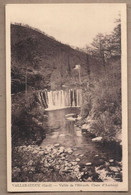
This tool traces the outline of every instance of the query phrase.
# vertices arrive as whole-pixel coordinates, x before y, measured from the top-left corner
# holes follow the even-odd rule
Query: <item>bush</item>
[[[41,122],[42,120],[43,122],[42,117],[40,122],[40,117],[38,116],[43,116],[43,113],[44,111],[40,104],[39,104],[37,100],[36,102],[37,94],[35,93],[30,92],[32,93],[28,93],[28,97],[24,94],[18,94],[13,97],[12,104],[12,145],[22,145],[26,144],[26,145],[30,144],[35,143],[39,144],[43,139],[45,137],[44,124]]]

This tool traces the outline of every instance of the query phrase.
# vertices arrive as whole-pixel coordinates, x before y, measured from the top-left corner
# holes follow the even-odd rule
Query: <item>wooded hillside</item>
[[[88,75],[88,63],[92,63],[92,68],[94,64],[91,58],[87,60],[87,56],[85,52],[75,49],[74,49],[67,45],[61,43],[57,41],[52,37],[47,36],[43,33],[29,27],[16,24],[11,24],[11,48],[12,70],[12,80],[13,84],[12,87],[12,93],[16,93],[17,91],[21,91],[25,90],[25,86],[26,78],[27,76],[27,80],[28,88],[32,87],[36,89],[50,88],[50,81],[52,73],[58,71],[61,77],[61,85],[64,84],[77,74],[74,70],[75,65],[80,63],[81,67],[81,76]]]

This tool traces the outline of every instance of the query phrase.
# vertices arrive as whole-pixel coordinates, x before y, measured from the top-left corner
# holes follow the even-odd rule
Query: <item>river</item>
[[[68,164],[75,163],[73,164],[79,166],[79,170],[83,172],[86,165],[92,174],[97,175],[97,177],[93,177],[93,181],[103,181],[101,180],[108,181],[121,181],[120,171],[121,161],[120,152],[121,152],[120,148],[113,143],[109,144],[105,143],[96,143],[92,142],[93,135],[83,130],[79,127],[75,125],[76,115],[73,119],[70,114],[79,115],[81,109],[74,107],[76,108],[69,108],[50,111],[46,111],[45,113],[48,119],[47,124],[48,127],[46,133],[46,137],[41,144],[41,148],[45,149],[49,148],[49,153],[54,153],[51,151],[55,150],[55,156],[49,156],[53,159],[54,157],[58,156],[58,161],[60,160],[60,163],[57,169],[61,169],[61,163],[65,163],[65,167],[69,170]],[[68,150],[71,151],[70,155],[66,155]],[[57,151],[60,155],[62,156],[57,155]],[[84,180],[87,179],[85,175]],[[62,153],[59,153],[60,149]],[[88,173],[88,178],[90,178],[89,175]],[[102,173],[101,171],[102,168]]]
[[[52,144],[58,144],[56,143],[63,145],[64,147],[83,148],[84,148],[84,144],[87,144],[85,138],[79,128],[74,125],[75,123],[76,122],[72,120],[70,114],[79,115],[80,109],[78,108],[65,108],[67,109],[63,109],[51,111],[46,111],[46,113],[48,117],[48,131],[46,131],[46,139],[43,140],[42,146]],[[66,115],[68,115],[69,113],[69,116]],[[75,118],[73,119],[75,120]]]
[[[40,145],[35,144],[29,145],[23,145],[15,147],[13,151],[13,170],[12,175],[13,181],[21,182],[25,181],[30,182],[91,182],[118,182],[122,181],[122,169],[121,148],[114,143],[95,143],[92,141],[93,135],[86,131],[81,129],[81,127],[76,125],[76,119],[80,112],[80,108],[76,107],[62,109],[49,111],[44,111],[44,116],[46,119],[46,126],[43,126],[44,131],[43,132],[45,135],[45,128],[46,130],[46,135]]]

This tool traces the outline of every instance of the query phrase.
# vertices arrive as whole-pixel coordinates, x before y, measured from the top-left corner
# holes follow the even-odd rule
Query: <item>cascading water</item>
[[[45,90],[40,92],[40,97],[42,104],[46,110],[53,110],[69,107],[80,107],[82,102],[82,90],[80,89],[70,89],[66,90],[62,90],[50,91]]]

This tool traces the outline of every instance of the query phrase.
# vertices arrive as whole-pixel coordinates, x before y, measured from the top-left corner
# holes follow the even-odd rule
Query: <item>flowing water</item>
[[[53,181],[57,181],[58,177],[61,175],[60,181],[65,179],[70,180],[62,174],[67,171],[67,175],[73,178],[77,177],[81,181],[88,181],[91,175],[91,181],[121,181],[121,169],[118,161],[121,161],[121,148],[117,147],[117,145],[113,143],[109,144],[105,143],[93,143],[92,138],[96,136],[90,134],[87,130],[83,130],[76,125],[77,118],[80,113],[80,107],[79,107],[81,100],[79,91],[72,91],[74,90],[66,92],[60,91],[51,92],[47,93],[48,97],[48,102],[47,100],[48,105],[45,111],[46,119],[47,117],[46,137],[41,144],[42,149],[47,150],[47,166],[56,167],[57,173]],[[65,97],[69,97],[66,100]],[[68,151],[70,152],[68,155]]]
[[[51,91],[43,90],[45,91],[40,91],[39,96],[39,100],[46,110],[53,110],[66,108],[73,107],[80,107],[82,103],[82,89],[67,89],[65,90],[59,90]]]
[[[119,158],[119,150],[115,150],[115,147],[113,151],[112,152],[112,148],[107,149],[100,144],[92,142],[92,138],[93,136],[88,133],[88,132],[81,129],[75,125],[76,116],[77,114],[77,117],[80,112],[80,108],[66,108],[64,109],[49,111],[44,112],[48,116],[47,125],[46,137],[43,141],[41,145],[43,147],[49,146],[50,145],[59,144],[65,147],[69,147],[74,150],[74,154],[76,153],[83,154],[88,153],[88,157],[92,158],[95,155],[100,155],[105,158]],[[72,115],[74,114],[74,118],[69,115],[73,114]],[[92,160],[88,158],[88,161]]]

